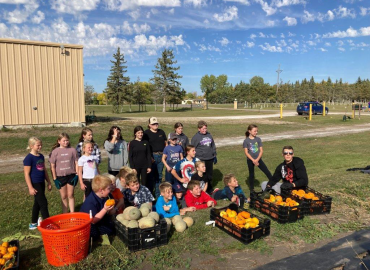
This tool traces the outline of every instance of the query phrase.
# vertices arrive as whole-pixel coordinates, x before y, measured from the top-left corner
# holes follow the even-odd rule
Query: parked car
[[[307,114],[309,114],[309,109],[311,103],[312,105],[312,114],[322,114],[323,112],[323,105],[317,102],[302,102],[304,103],[299,103],[297,107],[297,111],[298,115]],[[328,107],[325,107],[325,112],[327,115],[329,111]]]

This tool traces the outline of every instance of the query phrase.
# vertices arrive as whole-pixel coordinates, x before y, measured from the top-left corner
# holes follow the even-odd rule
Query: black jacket
[[[288,164],[285,163],[285,161],[279,165],[277,167],[272,177],[269,181],[267,185],[268,186],[272,187],[273,186],[283,178],[283,182],[288,181],[286,182],[294,183],[296,187],[304,187],[308,185],[308,178],[304,162],[301,158],[297,157],[293,157],[293,161]]]

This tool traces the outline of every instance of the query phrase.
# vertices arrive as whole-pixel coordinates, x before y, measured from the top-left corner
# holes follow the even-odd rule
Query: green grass
[[[271,172],[282,161],[281,146],[289,144],[295,148],[295,155],[304,159],[309,177],[309,186],[323,193],[333,197],[332,211],[330,215],[306,217],[301,221],[284,225],[271,221],[271,234],[268,238],[258,240],[248,245],[244,245],[227,235],[219,229],[204,225],[209,219],[209,209],[188,214],[195,219],[195,225],[183,233],[171,232],[168,245],[150,250],[130,253],[125,246],[117,237],[113,238],[112,246],[94,246],[92,254],[86,259],[75,265],[59,269],[164,269],[170,266],[174,269],[182,269],[191,268],[192,264],[191,256],[182,254],[204,254],[223,260],[222,254],[246,250],[253,250],[267,255],[272,253],[275,247],[283,245],[297,247],[310,243],[315,243],[324,239],[329,239],[342,232],[348,232],[363,229],[369,225],[370,203],[368,197],[368,184],[369,176],[356,172],[345,172],[348,167],[362,167],[368,165],[368,154],[366,150],[365,133],[315,139],[302,139],[265,142],[263,158]],[[2,217],[0,221],[0,239],[20,232],[25,235],[32,234],[40,235],[38,231],[28,232],[28,225],[30,221],[33,198],[29,196],[22,173],[1,174],[0,187],[0,206]],[[214,186],[222,188],[222,176],[231,172],[235,174],[245,193],[249,194],[247,182],[248,171],[242,147],[227,147],[218,149],[218,163],[214,168]],[[31,238],[21,242],[21,269],[54,269],[47,262],[41,240]],[[54,189],[47,195],[51,216],[61,213],[60,197],[58,191]],[[256,169],[256,188],[266,178],[260,170]],[[83,194],[80,189],[76,187],[76,206],[81,206]],[[100,168],[102,173],[107,171],[107,164],[105,159]],[[220,201],[218,206],[226,206],[228,202]],[[253,210],[249,211],[262,217],[267,217]]]

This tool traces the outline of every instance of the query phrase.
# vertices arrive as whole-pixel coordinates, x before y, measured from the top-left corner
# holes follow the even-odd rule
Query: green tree
[[[147,82],[141,82],[139,77],[138,77],[136,82],[133,85],[133,102],[138,104],[139,106],[139,111],[144,111],[144,105],[148,103],[150,100],[151,88],[151,84]]]
[[[84,89],[84,97],[85,103],[86,105],[90,105],[93,104],[94,98],[94,96],[95,90],[93,86],[86,83],[85,82]]]
[[[207,76],[209,75],[206,75],[202,77],[200,81],[200,87],[201,91],[205,94],[207,104],[207,108],[208,110],[208,106],[209,94],[216,90],[216,77],[213,75]]]
[[[121,54],[119,46],[116,53],[113,56],[114,60],[111,60],[112,66],[110,70],[111,72],[107,80],[107,90],[108,98],[111,102],[113,106],[113,112],[118,113],[119,111],[119,106],[123,104],[124,101],[130,101],[131,95],[129,95],[129,83],[130,79],[128,76],[124,76],[127,71],[127,66],[125,66],[126,62],[124,59],[124,54]]]
[[[177,62],[174,55],[172,50],[165,49],[162,53],[162,57],[158,58],[158,62],[155,66],[155,70],[153,70],[154,78],[151,79],[153,82],[156,89],[163,100],[163,112],[166,112],[166,105],[167,99],[178,96],[181,91],[181,83],[177,80],[183,77],[176,72],[181,67],[173,67]]]

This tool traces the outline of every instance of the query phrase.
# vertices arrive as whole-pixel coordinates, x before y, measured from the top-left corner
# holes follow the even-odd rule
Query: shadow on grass
[[[45,251],[42,251],[42,245],[43,247],[42,243],[40,246],[24,250],[21,247],[20,252],[20,258],[19,269],[29,269],[35,266],[36,265],[40,266],[41,264],[41,253]]]
[[[219,182],[223,183],[223,173],[218,169],[214,169],[213,172],[212,186],[215,187],[217,186]],[[222,185],[223,187],[223,184]]]

